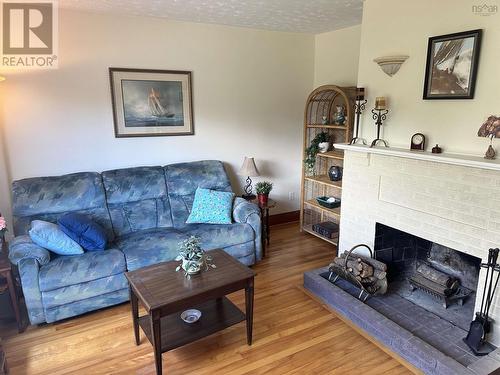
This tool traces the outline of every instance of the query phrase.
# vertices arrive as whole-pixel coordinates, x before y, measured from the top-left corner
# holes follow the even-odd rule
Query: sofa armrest
[[[24,259],[35,259],[40,267],[50,262],[50,254],[48,250],[39,246],[32,242],[32,241],[28,235],[20,236],[13,239],[9,244],[9,259],[12,264],[19,266],[20,261]]]
[[[260,211],[259,207],[255,204],[248,201],[240,197],[236,197],[234,202],[233,209],[233,217],[236,223],[245,223],[249,220],[250,216],[255,214],[260,217]]]
[[[25,235],[14,238],[9,244],[9,259],[11,263],[17,266],[29,319],[31,324],[39,324],[46,321],[39,285],[39,273],[40,267],[50,262],[50,255],[49,251],[39,246],[32,242],[29,236]]]
[[[39,276],[40,266],[37,260],[33,258],[26,258],[19,260],[17,267],[21,281],[21,285],[29,320],[32,325],[46,322],[45,312],[43,306],[42,297],[39,285]]]
[[[248,224],[253,228],[255,237],[254,241],[255,245],[255,260],[258,261],[262,259],[262,231],[261,212],[259,208],[256,204],[250,202],[240,197],[236,197],[233,208],[233,217],[236,223],[241,223]]]

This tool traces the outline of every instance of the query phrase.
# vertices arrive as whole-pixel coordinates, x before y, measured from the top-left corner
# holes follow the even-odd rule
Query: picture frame
[[[428,42],[427,56],[423,97],[424,100],[435,99],[473,99],[475,90],[482,35],[482,29],[468,31],[431,37]]]
[[[137,69],[109,67],[115,138],[132,137],[170,136],[194,135],[194,124],[192,92],[192,71]]]

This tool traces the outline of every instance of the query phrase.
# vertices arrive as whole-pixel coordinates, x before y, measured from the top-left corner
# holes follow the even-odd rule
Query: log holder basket
[[[360,281],[356,279],[354,275],[350,272],[348,270],[347,264],[349,256],[357,249],[363,247],[367,248],[370,254],[370,258],[374,259],[373,258],[373,251],[368,245],[364,244],[358,244],[349,250],[345,257],[344,268],[336,268],[340,271],[337,273],[331,270],[327,279],[334,284],[340,278],[345,280],[361,290],[357,298],[364,303],[370,296],[377,294],[375,293],[371,293],[364,287]]]

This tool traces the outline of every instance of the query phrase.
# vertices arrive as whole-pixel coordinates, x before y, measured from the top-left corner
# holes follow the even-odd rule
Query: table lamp
[[[478,131],[478,136],[482,137],[486,137],[490,138],[490,144],[485,154],[484,158],[489,160],[495,159],[496,153],[492,146],[492,138],[500,138],[500,117],[494,116],[492,115],[488,117],[485,123],[482,124]]]
[[[239,170],[238,174],[243,176],[247,176],[246,183],[244,188],[245,194],[242,195],[242,198],[249,200],[255,199],[256,196],[252,193],[253,188],[252,187],[252,182],[251,177],[256,177],[260,175],[255,164],[253,157],[245,157],[243,164]]]

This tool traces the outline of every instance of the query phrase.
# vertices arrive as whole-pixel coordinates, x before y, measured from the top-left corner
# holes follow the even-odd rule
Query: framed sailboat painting
[[[169,136],[178,135],[194,135],[194,125],[192,101],[191,72],[187,71],[130,69],[124,68],[109,68],[115,132],[115,137]]]
[[[473,99],[477,74],[481,41],[482,31],[481,29],[439,36],[429,38],[428,47],[423,99]]]

